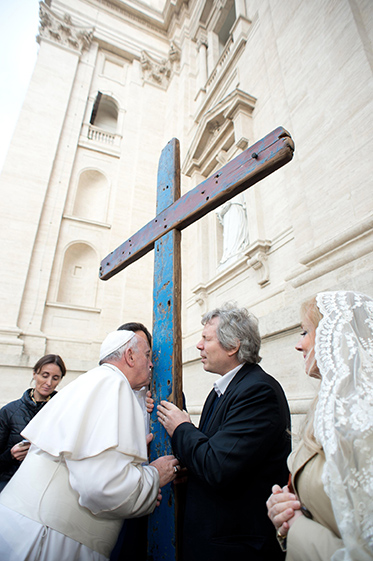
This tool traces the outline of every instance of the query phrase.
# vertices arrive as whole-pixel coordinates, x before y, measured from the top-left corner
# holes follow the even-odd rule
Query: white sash
[[[4,489],[0,495],[0,503],[12,510],[53,529],[109,558],[118,536],[123,520],[102,518],[94,515],[86,508],[79,505],[79,494],[73,490],[69,482],[69,475],[67,467],[63,459],[56,461],[49,460],[46,456],[33,453],[27,455],[20,467]]]

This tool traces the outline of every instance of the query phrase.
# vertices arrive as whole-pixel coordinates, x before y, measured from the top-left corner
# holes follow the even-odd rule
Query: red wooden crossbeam
[[[289,133],[283,127],[279,127],[247,149],[206,180],[180,198],[160,213],[146,225],[102,260],[99,275],[102,280],[107,280],[144,255],[154,248],[154,243],[165,234],[173,229],[181,230],[188,226],[236,195],[245,190],[287,163],[292,159],[294,150],[294,143]]]

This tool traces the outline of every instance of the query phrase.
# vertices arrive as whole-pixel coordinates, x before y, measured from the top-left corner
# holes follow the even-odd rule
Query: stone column
[[[205,87],[208,75],[207,60],[207,44],[206,40],[199,40],[198,44],[199,60],[199,80],[200,90],[205,90]]]
[[[242,16],[245,17],[246,17],[246,9],[245,0],[235,0],[235,5],[236,19],[237,19]]]
[[[197,93],[195,99],[197,100],[199,96],[203,96],[206,92],[206,84],[208,77],[208,44],[207,39],[206,32],[205,28],[200,26],[197,31],[195,38],[197,44],[198,58],[198,65],[199,69],[197,87]]]
[[[207,54],[208,56],[208,65],[210,76],[213,71],[218,61],[220,56],[219,47],[219,37],[214,31],[210,30],[208,33],[208,46],[209,46]]]
[[[3,267],[0,295],[0,306],[2,311],[0,323],[0,351],[4,359],[12,362],[22,355],[23,343],[19,336],[21,332],[18,321],[25,286],[32,264],[31,260],[35,241],[44,211],[44,205],[50,183],[62,129],[65,121],[78,64],[82,51],[90,46],[93,32],[73,25],[70,17],[62,18],[54,14],[45,4],[40,3],[40,24],[38,41],[40,45],[37,62],[14,134],[0,180],[0,194],[2,202],[2,221],[0,247],[0,256]],[[35,299],[39,287],[35,286]],[[39,248],[39,252],[48,250]],[[42,269],[38,274],[42,277]]]

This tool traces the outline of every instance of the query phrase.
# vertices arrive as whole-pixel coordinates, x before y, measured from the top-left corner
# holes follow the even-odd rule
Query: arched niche
[[[99,260],[95,251],[92,247],[85,243],[75,243],[67,248],[65,252],[58,290],[57,301],[62,303],[85,307],[95,307],[96,303],[97,277],[97,273],[99,265]]]
[[[107,210],[109,190],[109,184],[107,178],[100,172],[92,169],[83,171],[80,175],[77,189],[73,211],[73,215],[78,217],[100,222],[106,222],[107,216]]]

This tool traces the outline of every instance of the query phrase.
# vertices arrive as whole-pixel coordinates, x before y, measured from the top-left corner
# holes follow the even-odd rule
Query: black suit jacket
[[[257,365],[245,363],[230,383],[217,405],[203,432],[190,423],[183,423],[177,427],[172,438],[172,445],[175,454],[189,471],[189,477],[187,485],[183,532],[183,561],[255,561],[275,561],[284,557],[277,542],[274,528],[267,515],[266,502],[274,483],[285,485],[288,479],[286,460],[291,448],[290,433],[290,414],[286,398],[280,384]],[[200,427],[202,427],[214,397],[214,389],[208,396],[202,412]]]

